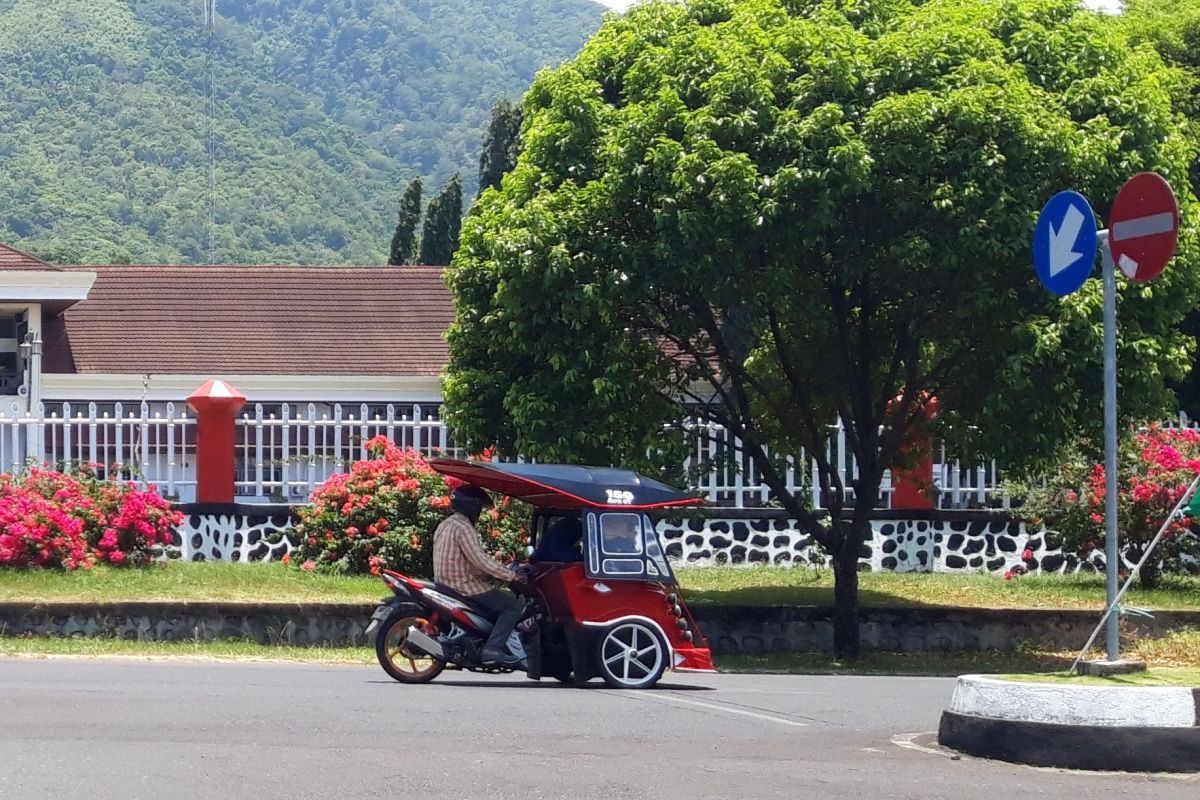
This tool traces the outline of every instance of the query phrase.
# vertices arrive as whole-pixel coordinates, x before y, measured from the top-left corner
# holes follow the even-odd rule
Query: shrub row
[[[377,573],[384,567],[419,576],[431,576],[433,533],[439,523],[451,514],[449,495],[456,483],[434,471],[418,452],[401,449],[382,435],[365,443],[369,458],[355,463],[349,472],[334,475],[314,491],[310,505],[300,510],[296,528],[300,547],[284,559],[305,569],[318,569],[343,574]],[[478,524],[485,548],[502,561],[523,555],[528,542],[525,507],[505,497],[498,499],[496,507],[485,512]]]
[[[0,567],[87,569],[95,564],[136,565],[147,563],[157,547],[169,544],[182,518],[152,487],[144,491],[132,483],[98,479],[94,465],[79,465],[60,471],[32,468],[18,475],[0,473]]]

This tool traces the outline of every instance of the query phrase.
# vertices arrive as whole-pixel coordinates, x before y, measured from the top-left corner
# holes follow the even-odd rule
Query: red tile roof
[[[0,270],[58,270],[59,268],[55,266],[16,249],[0,244]]]
[[[163,374],[283,374],[398,376],[437,376],[448,361],[444,334],[453,319],[453,304],[439,267],[164,266],[111,266],[68,267],[98,273],[87,299],[44,323],[44,372]]]

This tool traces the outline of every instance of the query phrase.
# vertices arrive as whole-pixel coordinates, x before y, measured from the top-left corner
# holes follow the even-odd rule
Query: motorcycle
[[[577,560],[556,562],[545,561],[516,568],[512,587],[527,602],[507,645],[517,659],[510,663],[484,663],[479,656],[495,622],[490,612],[443,585],[384,569],[380,576],[394,593],[377,607],[367,628],[382,668],[395,680],[410,684],[430,682],[448,667],[487,673],[523,671],[532,680],[547,676],[579,686],[598,676],[615,689],[653,688],[665,671],[714,672],[709,646],[682,596],[648,510],[694,505],[701,501],[637,473],[609,468],[543,464],[509,464],[434,458],[429,466],[445,475],[523,500],[533,507],[528,529],[535,546],[554,529],[553,521],[567,517],[578,520],[583,533]]]
[[[381,578],[394,594],[375,610],[366,632],[368,637],[374,637],[377,657],[381,666],[393,679],[405,683],[423,683],[433,680],[448,666],[473,672],[494,673],[525,672],[534,678],[540,677],[541,658],[531,659],[540,649],[538,630],[543,617],[538,600],[529,589],[527,566],[514,572],[513,590],[525,595],[526,604],[506,646],[515,659],[502,663],[483,663],[480,654],[495,624],[491,612],[447,588],[432,581],[413,578],[392,570],[381,570]]]

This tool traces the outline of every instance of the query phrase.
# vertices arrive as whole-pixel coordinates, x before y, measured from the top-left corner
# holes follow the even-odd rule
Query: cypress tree
[[[397,225],[391,243],[388,265],[402,265],[410,262],[415,252],[416,246],[415,238],[417,225],[420,220],[421,208],[422,182],[419,177],[412,180],[403,194],[400,206]]]
[[[444,266],[449,265],[454,252],[458,249],[462,214],[462,187],[460,174],[456,173],[427,207],[421,238],[419,264]]]
[[[520,147],[520,130],[523,117],[521,105],[515,105],[506,98],[502,98],[492,106],[489,124],[484,134],[480,158],[478,198],[487,187],[499,188],[501,178],[515,166]]]

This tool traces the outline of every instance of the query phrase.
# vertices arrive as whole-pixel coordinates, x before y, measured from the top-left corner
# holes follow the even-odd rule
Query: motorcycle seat
[[[479,614],[493,623],[497,616],[494,612],[474,601],[470,596],[464,595],[447,586],[428,579],[415,579],[427,588],[428,588],[467,604],[474,612]]]

